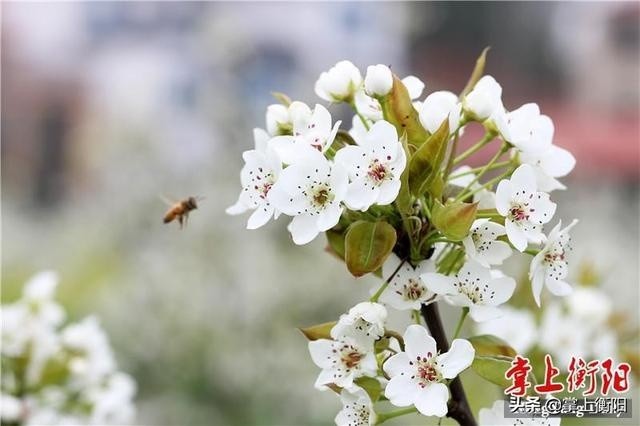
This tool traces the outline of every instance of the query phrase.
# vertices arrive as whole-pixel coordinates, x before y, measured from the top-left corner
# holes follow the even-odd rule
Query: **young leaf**
[[[478,375],[491,382],[503,388],[506,388],[511,385],[510,381],[505,378],[505,373],[511,366],[511,358],[507,357],[487,356],[476,356],[471,367]]]
[[[372,272],[380,268],[391,252],[396,242],[397,237],[395,229],[390,225],[383,221],[372,222],[362,221],[357,221],[352,224],[347,231],[345,239],[345,259],[348,269],[354,276],[358,277],[370,272]]]
[[[389,122],[395,126],[399,134],[406,132],[408,143],[418,146],[422,145],[428,136],[428,132],[423,128],[420,122],[418,113],[413,106],[413,102],[410,97],[407,89],[400,79],[394,75],[393,78],[393,86],[391,92],[386,96],[379,98],[383,114],[385,120]]]
[[[502,356],[515,357],[517,353],[510,345],[503,340],[493,335],[481,335],[467,338],[474,348],[477,356]]]
[[[332,229],[325,232],[328,243],[327,251],[333,254],[340,259],[344,261],[345,253],[345,233],[341,231],[336,231]]]
[[[483,50],[481,54],[478,58],[476,62],[475,66],[469,79],[465,87],[461,93],[459,99],[462,100],[473,88],[477,82],[483,75],[486,62],[486,57],[487,53],[490,49],[490,45]]]
[[[412,205],[411,195],[409,187],[409,168],[405,166],[405,169],[401,175],[400,179],[401,183],[401,187],[398,195],[395,201],[395,203],[399,211],[403,214],[407,214],[411,211]],[[400,141],[403,147],[408,162],[410,162],[411,156],[407,143],[406,134],[404,134]]]
[[[374,403],[378,401],[382,392],[382,387],[380,383],[377,379],[370,377],[360,377],[354,381],[357,385],[364,389],[371,399],[372,402]]]
[[[409,163],[409,187],[412,194],[419,197],[427,191],[439,172],[445,156],[447,143],[449,138],[449,125],[448,120],[444,120],[439,129],[422,144],[417,149],[413,154]]]
[[[432,214],[432,224],[444,235],[449,239],[455,241],[459,241],[465,238],[468,234],[476,215],[477,203],[464,203],[459,201],[448,203],[443,206],[437,199],[433,205]]]
[[[308,340],[312,341],[320,339],[330,339],[330,332],[332,328],[337,324],[336,320],[331,322],[323,323],[308,327],[299,329],[305,336]]]
[[[285,106],[289,106],[292,102],[290,98],[285,94],[281,92],[279,92],[273,91],[275,92],[271,92],[272,96],[279,102]]]

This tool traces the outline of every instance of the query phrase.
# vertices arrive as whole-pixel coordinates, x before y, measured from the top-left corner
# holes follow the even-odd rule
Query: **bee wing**
[[[162,194],[158,194],[158,198],[164,202],[168,206],[173,206],[176,202],[177,201],[172,201],[171,199],[167,197]]]

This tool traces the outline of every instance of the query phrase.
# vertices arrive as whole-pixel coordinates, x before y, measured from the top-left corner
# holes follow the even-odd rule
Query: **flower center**
[[[513,205],[510,210],[509,212],[509,216],[512,221],[520,222],[521,221],[528,220],[529,218],[529,213],[523,206],[519,205]]]
[[[318,207],[324,207],[327,202],[331,201],[332,195],[327,187],[318,187],[312,197],[314,204]]]
[[[428,352],[426,357],[416,357],[416,375],[412,377],[412,379],[417,378],[418,380],[418,385],[423,388],[427,386],[428,384],[439,381],[441,377],[436,365],[436,361],[431,352]],[[413,362],[409,363],[413,365]]]
[[[349,369],[351,369],[357,366],[360,362],[363,356],[362,354],[354,350],[349,352],[348,351],[345,355],[343,352],[342,360],[343,364]]]
[[[413,279],[409,279],[409,283],[404,285],[404,296],[406,299],[414,301],[419,299],[424,293],[424,288],[418,281]]]
[[[273,183],[271,182],[265,182],[262,187],[260,193],[260,198],[265,199],[266,199],[268,193],[273,185]]]
[[[387,168],[382,164],[380,163],[378,159],[374,159],[369,166],[368,175],[371,180],[378,184],[382,182],[386,178],[388,174]]]

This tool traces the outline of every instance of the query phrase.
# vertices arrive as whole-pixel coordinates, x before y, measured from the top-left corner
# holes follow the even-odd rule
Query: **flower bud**
[[[501,86],[492,76],[486,75],[481,78],[476,84],[472,91],[466,96],[463,102],[463,107],[466,112],[479,121],[483,121],[500,109],[504,109],[501,98],[502,90]]]
[[[366,92],[371,96],[376,96],[380,97],[385,96],[391,91],[393,84],[393,77],[391,71],[387,66],[380,64],[377,65],[369,66],[366,74],[364,83]]]
[[[315,87],[315,93],[322,99],[332,102],[351,102],[355,93],[360,87],[362,83],[362,78],[359,69],[349,61],[345,60],[339,62],[327,72],[322,73],[316,82]]]

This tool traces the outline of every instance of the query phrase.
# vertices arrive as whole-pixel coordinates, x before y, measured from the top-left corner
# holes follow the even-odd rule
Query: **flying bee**
[[[181,229],[187,224],[188,216],[190,212],[198,208],[197,202],[203,199],[203,197],[197,197],[191,196],[183,200],[172,204],[169,203],[171,206],[165,214],[163,219],[163,223],[167,224],[177,219]]]

